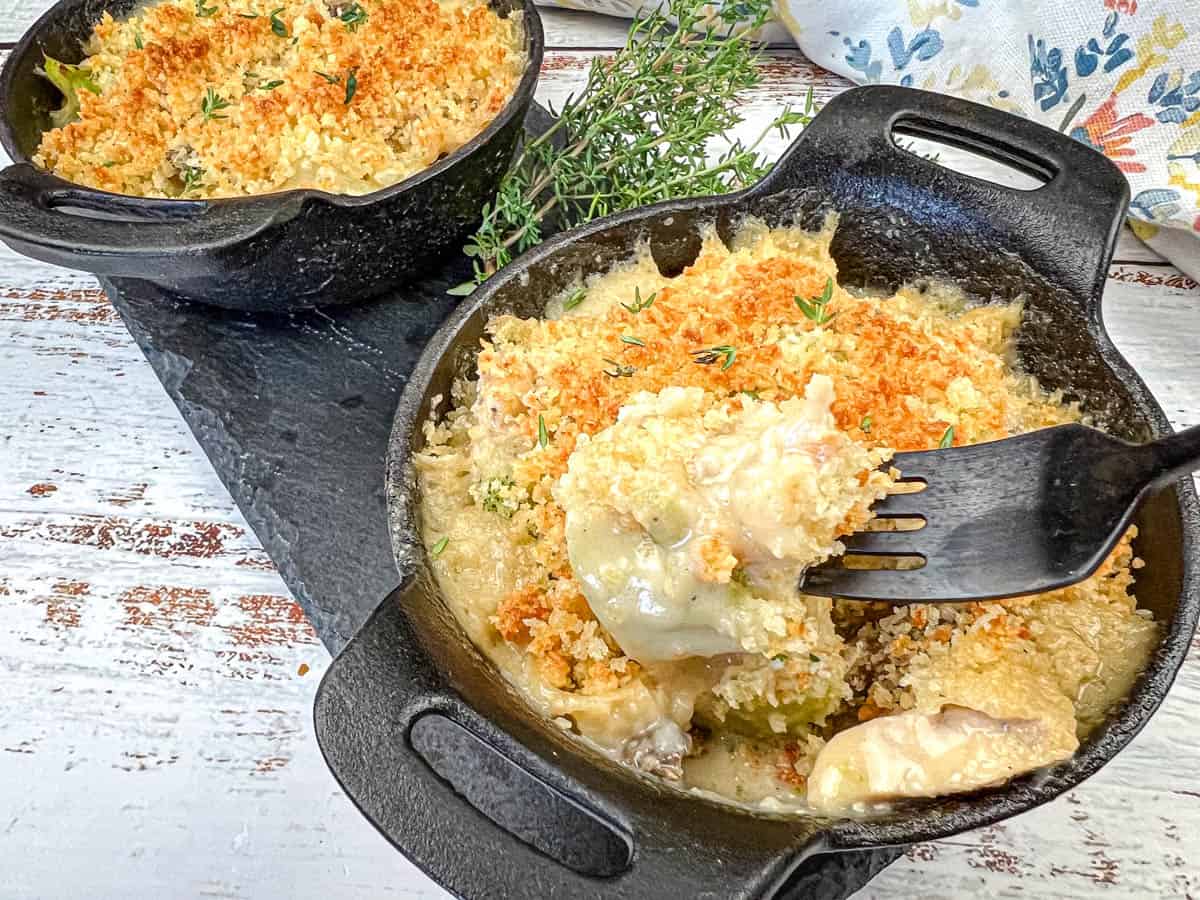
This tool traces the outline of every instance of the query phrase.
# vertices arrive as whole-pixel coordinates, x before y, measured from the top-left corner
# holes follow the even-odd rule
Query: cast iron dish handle
[[[405,585],[393,592],[329,668],[318,691],[314,714],[318,741],[334,775],[371,822],[413,862],[454,893],[475,897],[599,897],[628,900],[665,896],[729,898],[736,900],[770,897],[799,861],[818,848],[822,819],[779,820],[770,835],[741,833],[744,814],[727,812],[722,829],[710,829],[681,844],[680,830],[689,826],[699,799],[673,790],[641,791],[621,800],[605,787],[629,774],[601,769],[590,761],[578,766],[544,734],[545,724],[511,719],[500,724],[474,710],[447,681],[439,663],[425,652],[410,617],[425,619],[432,604],[422,585],[427,575],[408,576]],[[503,692],[502,677],[489,666],[489,676]],[[389,773],[381,785],[377,773]]]
[[[944,195],[970,196],[985,220],[1008,223],[1007,229],[1032,235],[1027,246],[1009,246],[1010,251],[1038,257],[1026,260],[1043,271],[1055,274],[1064,287],[1086,302],[1098,301],[1107,273],[1107,266],[1128,207],[1130,187],[1118,168],[1095,150],[1058,131],[1000,110],[944,95],[892,86],[874,86],[841,94],[820,112],[764,180],[750,190],[753,195],[767,195],[812,185],[814,172],[828,181],[835,196],[853,193],[859,204],[886,210],[889,194],[898,185],[927,187],[928,193],[918,201],[918,214],[943,223],[955,210],[943,200]],[[1021,190],[954,171],[896,146],[894,134],[925,138],[964,149],[1006,164],[1046,183],[1032,190]],[[1053,258],[1029,248],[1054,246]],[[912,211],[913,197],[909,192],[901,203]],[[954,183],[954,190],[939,191],[939,184]]]
[[[301,199],[256,198],[213,205],[204,202],[156,201],[85,190],[28,163],[18,163],[0,171],[0,233],[30,256],[50,263],[111,276],[146,277],[157,260],[177,271],[190,254],[218,251],[255,237],[275,222],[289,219],[299,211]],[[70,208],[88,210],[99,215],[79,215]]]

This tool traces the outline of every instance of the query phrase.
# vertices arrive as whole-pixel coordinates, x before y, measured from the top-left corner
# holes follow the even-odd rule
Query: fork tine
[[[922,477],[908,477],[908,472],[902,472],[901,478],[897,479],[897,485],[909,485],[922,482],[925,486],[922,490],[889,493],[871,507],[877,517],[897,516],[901,517],[917,515],[921,512],[923,506],[927,506],[933,485]]]
[[[884,554],[905,555],[919,552],[918,542],[923,529],[904,531],[873,531],[859,532],[840,538],[847,552],[870,554]]]
[[[940,599],[928,573],[928,561],[926,567],[910,570],[857,569],[835,568],[816,568],[807,572],[800,587],[801,592],[822,596],[833,596],[852,600],[859,599],[869,600],[884,598],[895,603],[918,602],[935,602]]]

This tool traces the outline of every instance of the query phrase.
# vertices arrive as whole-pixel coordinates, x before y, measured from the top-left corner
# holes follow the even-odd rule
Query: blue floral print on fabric
[[[1034,36],[1029,34],[1028,39],[1034,100],[1039,103],[1042,111],[1050,111],[1066,97],[1068,87],[1067,71],[1062,62],[1062,51],[1058,48],[1047,49],[1045,41],[1040,38],[1035,41]]]
[[[1200,109],[1200,70],[1193,72],[1186,78],[1181,70],[1159,73],[1151,87],[1147,99],[1152,106],[1157,108],[1155,115],[1160,122],[1166,123],[1183,124],[1190,115]]]
[[[937,30],[927,27],[916,34],[906,46],[900,27],[894,27],[888,35],[887,43],[894,67],[897,71],[905,69],[913,58],[923,62],[932,58],[943,49],[943,41]]]
[[[843,43],[850,49],[845,58],[848,65],[853,69],[862,73],[864,80],[871,83],[879,82],[883,63],[879,60],[872,60],[872,49],[869,41],[861,40],[854,44],[849,37],[843,39]]]

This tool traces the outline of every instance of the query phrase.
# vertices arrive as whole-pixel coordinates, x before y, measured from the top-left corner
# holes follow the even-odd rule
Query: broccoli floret
[[[77,118],[81,109],[77,92],[81,88],[98,95],[102,92],[91,76],[90,71],[82,66],[63,63],[48,56],[44,56],[44,68],[36,71],[51,82],[63,95],[64,103],[61,107],[50,114],[54,127],[63,127]]]

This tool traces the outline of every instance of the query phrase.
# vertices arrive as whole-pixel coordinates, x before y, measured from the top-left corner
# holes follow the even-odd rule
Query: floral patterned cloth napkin
[[[1194,278],[1200,279],[1200,0],[776,0],[776,18],[813,62],[859,83],[893,83],[957,95],[1014,112],[1060,130],[1108,155],[1131,182],[1130,224],[1137,236]],[[637,10],[637,0],[550,0],[561,5],[630,17]]]

